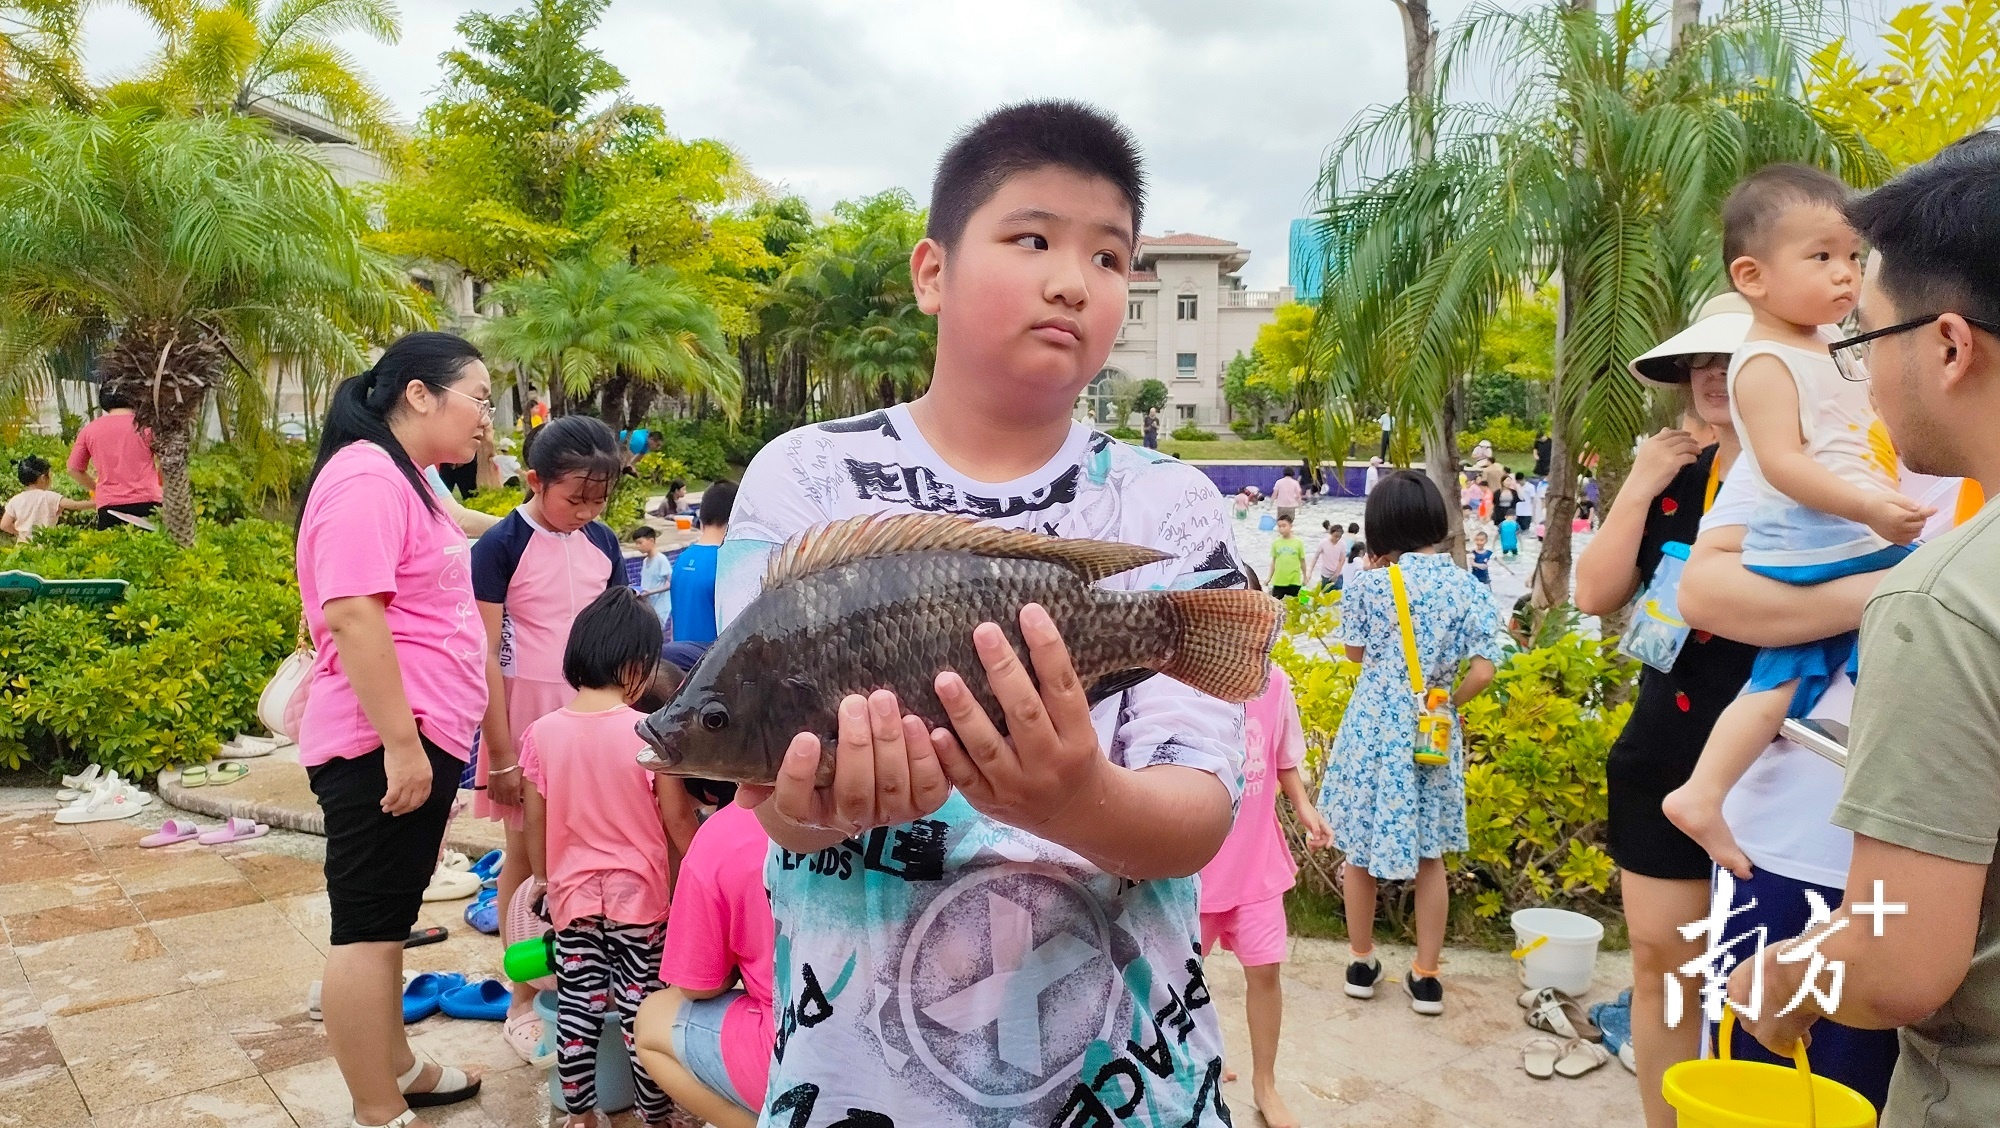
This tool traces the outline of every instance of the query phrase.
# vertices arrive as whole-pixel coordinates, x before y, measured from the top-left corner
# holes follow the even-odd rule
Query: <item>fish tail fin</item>
[[[1283,619],[1282,604],[1260,592],[1238,589],[1196,589],[1162,593],[1178,619],[1179,639],[1168,662],[1159,668],[1159,672],[1202,692],[1235,704],[1258,697],[1266,685],[1270,652]]]

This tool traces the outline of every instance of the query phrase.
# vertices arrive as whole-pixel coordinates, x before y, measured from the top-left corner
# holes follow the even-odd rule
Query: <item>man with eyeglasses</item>
[[[1900,1056],[1880,1123],[1886,1128],[2000,1125],[2000,872],[1991,865],[2000,828],[2000,506],[1987,505],[1955,529],[1932,540],[1888,573],[1867,605],[1844,788],[1832,822],[1855,833],[1844,907],[1798,942],[1772,947],[1731,975],[1730,998],[1745,1004],[1761,974],[1761,1008],[1746,1027],[1773,1052],[1787,1053],[1821,1016],[1861,1028],[1902,1028]],[[2000,133],[1970,137],[1850,207],[1849,218],[1874,248],[1861,293],[1859,334],[1831,346],[1844,376],[1870,382],[1872,397],[1904,464],[1917,473],[1966,477],[1990,496],[2000,487]]]

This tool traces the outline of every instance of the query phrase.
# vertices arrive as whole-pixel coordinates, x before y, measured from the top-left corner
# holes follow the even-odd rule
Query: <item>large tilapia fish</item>
[[[941,669],[961,672],[987,713],[1004,732],[1005,719],[988,685],[971,636],[982,622],[997,623],[1027,660],[1018,627],[1019,610],[1031,601],[1044,607],[1060,631],[1092,704],[1160,673],[1229,702],[1244,702],[1261,692],[1282,610],[1276,600],[1245,590],[1109,591],[1094,585],[1100,579],[1168,558],[1157,550],[1115,542],[1055,538],[993,527],[946,514],[856,517],[811,530],[773,555],[760,596],[721,633],[671,701],[637,727],[654,751],[640,754],[646,766],[665,773],[747,783],[772,783],[790,742],[802,731],[821,737],[820,783],[832,778],[839,702],[847,695],[889,688],[905,710],[936,728],[950,723],[932,685]]]

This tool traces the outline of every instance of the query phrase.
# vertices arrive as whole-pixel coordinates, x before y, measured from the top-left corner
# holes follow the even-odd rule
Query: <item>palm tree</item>
[[[40,101],[55,101],[79,109],[90,102],[89,89],[84,79],[78,50],[83,8],[81,0],[0,0],[0,106]]]
[[[559,261],[547,275],[532,275],[499,284],[488,297],[508,312],[477,327],[478,340],[498,358],[514,362],[547,379],[555,412],[559,415],[616,380],[710,396],[733,415],[741,395],[741,375],[715,313],[692,287],[662,268],[641,269],[621,260],[602,263],[585,258]]]
[[[923,216],[905,192],[891,191],[837,208],[837,220],[823,232],[819,243],[781,276],[773,289],[774,340],[781,350],[803,356],[817,382],[807,395],[825,413],[843,413],[878,404],[885,374],[899,391],[920,391],[934,355],[934,324],[916,308],[909,270],[910,251],[923,236]]]
[[[370,82],[352,56],[338,45],[338,37],[355,31],[392,46],[401,36],[395,0],[217,0],[192,4],[171,0],[136,0],[165,41],[139,82],[110,91],[112,101],[151,101],[203,113],[250,114],[262,103],[275,102],[314,113],[353,133],[365,148],[384,156],[393,155],[401,141],[387,98]]]
[[[1445,418],[1454,386],[1475,360],[1484,325],[1507,296],[1552,280],[1560,286],[1551,433],[1554,440],[1548,530],[1533,590],[1539,607],[1567,599],[1578,453],[1620,460],[1647,419],[1647,398],[1624,374],[1624,363],[1679,326],[1722,281],[1715,226],[1718,201],[1742,174],[1775,160],[1817,163],[1864,185],[1885,174],[1879,154],[1814,111],[1801,94],[1805,30],[1776,5],[1747,4],[1682,30],[1679,44],[1669,49],[1665,0],[1623,0],[1607,14],[1556,0],[1529,12],[1477,7],[1449,34],[1431,93],[1374,112],[1334,148],[1320,182],[1325,253],[1343,268],[1325,291],[1320,322],[1333,347],[1333,394],[1394,403],[1405,419]],[[1445,101],[1454,73],[1490,58],[1489,85],[1513,93],[1505,104]]]
[[[38,109],[0,126],[0,320],[66,330],[97,322],[112,326],[113,337],[99,358],[102,379],[132,396],[141,425],[151,429],[165,485],[163,516],[168,531],[184,545],[194,540],[194,518],[187,468],[192,431],[208,395],[233,369],[249,377],[274,359],[323,370],[354,371],[363,363],[360,343],[424,323],[421,295],[387,261],[363,247],[368,217],[308,152],[242,120],[180,118],[142,110],[122,110],[94,118]]]

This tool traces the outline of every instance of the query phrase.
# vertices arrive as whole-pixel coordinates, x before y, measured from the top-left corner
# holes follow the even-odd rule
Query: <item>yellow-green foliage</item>
[[[1446,859],[1455,898],[1467,898],[1479,918],[1531,905],[1565,903],[1587,907],[1609,890],[1615,867],[1601,846],[1607,809],[1605,767],[1608,751],[1630,712],[1623,693],[1636,679],[1636,667],[1609,643],[1571,631],[1546,646],[1525,650],[1510,646],[1491,688],[1460,710],[1465,747],[1469,850]],[[1306,593],[1293,602],[1274,659],[1290,677],[1307,739],[1306,773],[1309,793],[1316,794],[1361,666],[1345,658],[1338,639],[1339,595]],[[1301,883],[1319,894],[1338,897],[1333,868],[1305,858]]]
[[[1895,13],[1882,37],[1888,61],[1865,71],[1845,40],[1834,40],[1812,56],[1809,94],[1816,108],[1857,132],[1899,167],[1921,163],[1955,140],[1989,126],[2000,113],[2000,0],[1966,0],[1937,9],[1930,3],[1913,4]]]

